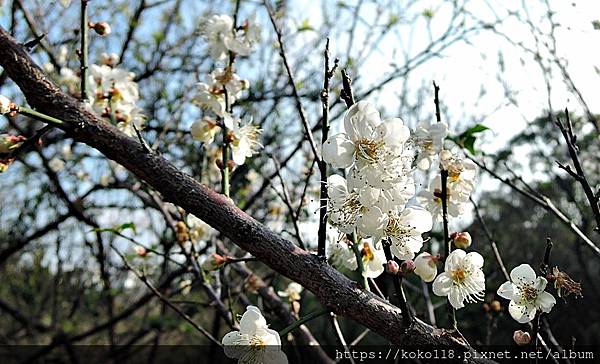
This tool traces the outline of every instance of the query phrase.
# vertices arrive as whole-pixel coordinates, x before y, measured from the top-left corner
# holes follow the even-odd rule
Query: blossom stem
[[[314,319],[324,315],[330,312],[329,308],[324,308],[317,311],[315,311],[302,317],[298,320],[294,322],[279,332],[280,337],[283,337],[304,324]]]
[[[81,79],[80,83],[81,101],[87,102],[89,98],[87,92],[88,66],[88,36],[89,32],[88,21],[88,15],[87,6],[89,0],[81,0],[81,13],[80,34],[81,38],[80,61],[80,69]]]
[[[392,275],[392,279],[394,287],[398,301],[398,307],[400,307],[404,321],[407,326],[413,321],[413,318],[409,307],[407,301],[405,293],[402,286],[403,277],[397,273]],[[400,261],[392,255],[389,242],[385,241],[382,244],[384,252],[386,257],[386,261],[394,260],[400,265]]]
[[[362,279],[362,285],[365,290],[370,291],[368,283],[368,278],[364,276],[363,271],[364,273],[364,265],[360,248],[358,242],[358,238],[355,230],[351,235],[347,236],[353,241],[351,246],[356,258],[357,262],[358,273]]]
[[[441,185],[442,212],[443,228],[444,248],[443,261],[445,261],[451,252],[451,246],[450,242],[448,222],[447,203],[447,187],[448,171],[443,169],[442,168],[441,175]],[[452,329],[457,329],[457,324],[454,307],[450,303],[448,300],[447,305],[447,311],[449,324]]]
[[[45,123],[55,126],[60,126],[66,124],[62,120],[52,117],[36,111],[27,107],[19,106],[17,110],[18,113],[32,118]]]

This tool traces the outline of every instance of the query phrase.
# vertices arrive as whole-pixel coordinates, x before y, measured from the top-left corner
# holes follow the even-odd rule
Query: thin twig
[[[559,128],[566,142],[569,154],[575,168],[575,172],[568,165],[566,166],[557,161],[558,165],[573,177],[582,187],[592,210],[596,223],[595,231],[600,233],[600,208],[598,204],[598,197],[594,192],[591,187],[580,162],[578,154],[577,138],[573,131],[573,127],[570,118],[568,109],[565,109],[566,121],[566,128],[557,116],[555,123]]]
[[[448,193],[447,189],[448,171],[442,167],[441,174],[441,190],[442,212],[443,229],[444,249],[444,254],[442,254],[442,263],[444,263],[451,253],[451,248],[448,223]],[[436,119],[438,123],[441,122],[440,104],[439,97],[439,86],[433,81],[434,91],[434,101],[436,113]],[[450,327],[455,330],[457,329],[457,322],[454,308],[448,299],[447,304],[447,313]]]
[[[508,186],[522,195],[530,199],[537,204],[554,215],[576,235],[600,258],[600,248],[588,237],[581,230],[578,226],[557,207],[554,204],[550,198],[540,193],[534,194],[521,188],[508,178],[504,178],[486,166],[486,164],[468,155],[466,156],[480,168],[485,171],[493,177]]]
[[[319,160],[318,165],[321,179],[320,184],[320,210],[318,234],[318,242],[317,255],[324,260],[326,259],[326,246],[327,224],[327,213],[328,195],[326,182],[328,177],[327,164],[324,160]],[[335,60],[333,68],[329,67],[329,38],[327,38],[326,45],[324,52],[324,75],[323,88],[321,92],[322,114],[322,139],[321,143],[323,146],[328,137],[329,129],[329,95],[330,81],[337,66],[339,60]]]
[[[332,325],[340,343],[344,348],[346,352],[350,352],[349,348],[346,341],[344,337],[336,315],[333,313],[330,314]],[[350,359],[350,363],[355,364],[355,362],[351,357]]]
[[[130,265],[123,254],[111,244],[111,247],[122,260],[125,265],[127,269],[134,273],[161,301],[171,308],[184,319],[189,323],[197,330],[218,346],[222,347],[222,344],[216,339],[205,329],[194,322],[187,314],[182,311],[168,299],[157,289],[151,283],[146,276],[138,271]]]
[[[289,83],[292,88],[292,91],[298,112],[307,138],[315,158],[319,162],[321,161],[308,120],[302,104],[302,102],[297,89],[293,74],[290,67],[286,54],[284,45],[282,32],[277,25],[273,12],[267,1],[268,0],[262,0],[267,11],[277,37],[279,48],[279,53],[281,57],[288,76]]]
[[[80,82],[81,100],[87,103],[88,99],[87,89],[88,73],[88,37],[89,33],[88,18],[87,6],[89,0],[81,0],[80,31],[81,40],[80,59],[80,70],[81,80]]]
[[[404,291],[402,287],[402,277],[399,273],[392,274],[390,273],[394,287],[395,291],[395,295],[398,300],[398,307],[400,307],[403,318],[405,323],[408,327],[413,322],[413,318],[409,307],[406,298]],[[391,252],[390,245],[389,241],[384,241],[382,244],[384,252],[386,257],[386,261],[394,260],[394,257]]]

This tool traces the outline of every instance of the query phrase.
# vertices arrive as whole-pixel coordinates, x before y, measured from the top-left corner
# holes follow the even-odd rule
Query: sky
[[[410,85],[417,87],[429,80],[435,80],[441,87],[441,99],[453,118],[447,123],[461,126],[481,122],[494,130],[485,146],[487,152],[492,152],[505,145],[506,141],[548,108],[548,94],[540,67],[531,56],[511,45],[500,36],[485,32],[472,38],[469,44],[457,43],[443,52],[441,57],[423,65],[415,72]],[[551,6],[556,12],[556,20],[562,25],[556,30],[557,54],[567,60],[567,68],[577,86],[581,91],[592,112],[600,112],[599,72],[600,61],[594,51],[600,43],[600,30],[594,29],[592,22],[600,18],[600,0],[581,1],[550,1]],[[467,2],[466,8],[478,17],[490,21],[494,20],[494,13],[502,16],[512,9],[523,14],[526,8],[534,24],[545,30],[549,29],[548,22],[544,20],[546,11],[542,1],[478,1]],[[371,71],[361,74],[361,82],[368,84],[381,78],[390,68],[390,62],[397,59],[396,40],[382,40],[379,49],[362,68]],[[571,111],[581,111],[581,106],[567,89],[555,69],[551,99],[555,111],[568,107]],[[433,35],[439,34],[444,30],[451,6],[441,5],[439,1],[420,1],[415,12],[431,9],[435,10],[431,22]],[[535,47],[535,42],[531,32],[526,25],[515,20],[508,20],[499,29],[513,42]],[[303,0],[295,2],[296,6],[305,10],[298,14],[298,22],[305,18],[316,23],[320,22],[322,11],[318,2]],[[414,31],[404,28],[400,37],[410,32],[413,38],[411,43],[416,53],[421,45],[427,44],[428,33],[424,31],[424,20],[415,24],[420,30]],[[397,94],[390,92],[379,95],[375,102],[382,105],[393,105],[397,100]],[[508,103],[499,79],[516,92],[515,97],[518,107]],[[498,53],[502,53],[505,70],[499,73]],[[367,8],[361,16],[370,17]],[[485,95],[481,95],[482,86],[485,90]],[[463,114],[468,120],[460,119]],[[543,57],[548,52],[541,51]]]

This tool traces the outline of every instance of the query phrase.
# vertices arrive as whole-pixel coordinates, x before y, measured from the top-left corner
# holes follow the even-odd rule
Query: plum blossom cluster
[[[226,59],[230,54],[230,52],[243,56],[247,56],[253,51],[254,45],[260,41],[261,33],[261,29],[258,23],[253,19],[248,19],[240,26],[235,28],[234,20],[228,15],[212,15],[201,24],[200,29],[200,33],[207,43],[207,48],[211,57],[218,61]]]
[[[92,64],[87,82],[87,92],[91,108],[99,115],[116,126],[126,135],[131,136],[135,134],[135,128],[142,129],[145,123],[145,117],[141,109],[138,105],[140,98],[138,85],[135,81],[135,74],[117,66],[119,59],[117,54],[104,54],[100,56],[101,64]],[[60,68],[57,81],[70,93],[75,96],[81,96],[79,91],[80,77],[79,71],[74,70],[66,66]],[[50,63],[43,67],[49,72],[54,71],[54,67]],[[66,61],[66,55],[62,50],[60,59]]]
[[[337,174],[331,175],[327,181],[329,201],[328,206],[329,222],[342,233],[349,234],[356,230],[361,238],[372,237],[375,245],[384,238],[391,243],[391,251],[398,258],[403,260],[410,259],[422,248],[423,242],[421,234],[432,229],[432,219],[430,213],[418,206],[407,206],[407,202],[415,195],[415,184],[411,166],[414,154],[407,144],[411,132],[400,118],[381,120],[379,112],[368,102],[360,101],[350,108],[344,118],[344,132],[332,136],[323,143],[323,159],[334,167],[344,169],[347,179]]]
[[[241,95],[243,91],[249,89],[249,82],[235,73],[234,62],[236,56],[248,56],[252,51],[254,46],[260,39],[260,26],[252,19],[246,20],[241,27],[235,27],[233,19],[227,15],[213,15],[204,21],[200,27],[200,33],[206,42],[209,55],[217,62],[227,60],[227,66],[223,68],[217,68],[205,76],[202,82],[197,83],[193,100],[195,104],[206,112],[204,116],[193,123],[191,127],[191,134],[193,138],[202,142],[206,145],[213,143],[216,135],[225,128],[227,132],[223,137],[222,143],[226,143],[231,146],[233,162],[238,165],[244,165],[246,158],[253,156],[261,146],[259,142],[261,130],[250,122],[242,122],[241,118],[232,114],[232,106]]]
[[[368,102],[360,101],[350,107],[345,116],[343,132],[330,137],[323,143],[322,154],[325,161],[344,173],[330,175],[327,180],[328,202],[328,221],[338,232],[337,238],[330,238],[329,253],[330,260],[334,266],[354,270],[362,259],[364,276],[375,277],[382,273],[387,263],[381,244],[389,244],[391,254],[406,265],[426,282],[434,281],[434,294],[447,297],[455,308],[464,307],[464,303],[482,300],[485,289],[485,278],[482,270],[483,258],[477,253],[456,249],[445,260],[444,272],[438,276],[437,264],[445,257],[421,251],[424,244],[423,234],[432,230],[434,222],[441,220],[442,204],[441,172],[447,173],[446,196],[449,217],[458,217],[466,212],[465,206],[474,189],[476,173],[475,165],[444,148],[444,141],[449,131],[446,123],[419,123],[412,132],[400,118],[381,119],[379,112]],[[416,192],[415,175],[418,171],[436,175],[429,184],[428,189]],[[467,232],[453,234],[454,246],[465,249],[471,245],[471,239]],[[354,233],[359,237],[357,250],[345,236]]]

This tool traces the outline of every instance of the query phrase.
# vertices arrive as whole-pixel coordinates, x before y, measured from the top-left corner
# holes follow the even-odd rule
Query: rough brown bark
[[[320,301],[338,315],[349,317],[387,339],[394,344],[403,345],[451,346],[463,350],[471,350],[462,340],[441,329],[436,329],[418,320],[410,327],[405,327],[400,309],[375,295],[360,288],[356,282],[352,281],[310,253],[299,248],[259,223],[239,209],[228,199],[203,185],[181,171],[157,153],[150,153],[135,139],[128,137],[80,105],[77,100],[65,94],[48,78],[23,49],[4,29],[0,28],[0,62],[9,76],[20,88],[32,107],[41,112],[64,121],[62,128],[73,139],[95,148],[111,159],[119,163],[162,194],[165,201],[172,202],[200,218],[214,228],[220,231],[233,242],[259,259],[274,270],[301,284],[316,295]]]

